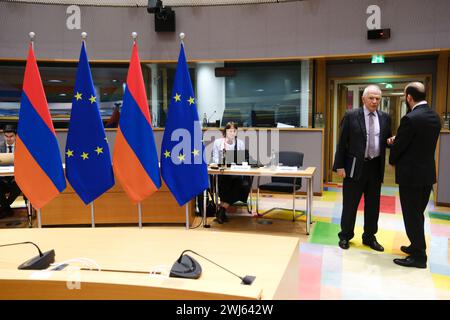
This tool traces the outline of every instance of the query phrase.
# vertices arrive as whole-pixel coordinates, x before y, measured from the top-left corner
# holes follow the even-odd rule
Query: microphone
[[[200,277],[202,271],[201,267],[197,261],[184,253],[189,252],[199,256],[208,261],[230,273],[242,280],[241,284],[248,285],[252,284],[256,277],[247,275],[244,278],[223,267],[214,262],[207,258],[191,250],[184,250],[181,254],[178,260],[174,263],[170,272],[170,277],[197,279]]]
[[[32,258],[19,265],[18,269],[23,270],[40,270],[47,269],[55,260],[55,252],[53,249],[46,252],[42,253],[39,247],[35,243],[27,241],[28,242],[23,242],[15,243],[0,245],[0,247],[3,247],[24,244],[30,244],[34,245],[37,249],[39,253],[39,255]]]
[[[226,165],[226,151],[225,146],[222,151],[222,157],[220,165],[223,167],[227,166]]]

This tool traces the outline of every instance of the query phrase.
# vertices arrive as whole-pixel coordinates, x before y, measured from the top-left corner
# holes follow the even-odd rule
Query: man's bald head
[[[419,102],[425,100],[426,98],[425,86],[420,82],[410,82],[405,88],[405,97],[409,96],[408,95],[412,98],[414,102]]]
[[[362,97],[366,97],[370,94],[368,93],[373,93],[381,96],[382,94],[380,87],[376,85],[369,85],[364,89]]]

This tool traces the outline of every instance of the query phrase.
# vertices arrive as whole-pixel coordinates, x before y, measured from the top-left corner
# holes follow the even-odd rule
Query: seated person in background
[[[120,109],[121,103],[115,103],[115,106],[112,113],[110,118],[108,120],[105,125],[105,128],[117,128],[119,124],[120,116]]]
[[[4,218],[13,214],[12,210],[10,206],[20,194],[21,192],[15,181],[14,176],[9,176],[5,177],[0,177],[0,214],[0,218]],[[0,145],[0,153],[14,153],[15,149],[16,129],[14,125],[9,124],[5,126],[3,131],[5,142]]]
[[[218,191],[220,199],[219,209],[216,213],[216,218],[218,223],[221,224],[228,221],[226,214],[226,210],[229,206],[238,201],[246,202],[251,188],[251,178],[240,176],[225,175],[221,176],[218,176]],[[236,123],[232,122],[228,122],[222,132],[224,137],[215,141],[213,148],[213,162],[218,164],[224,162],[221,158],[225,154],[226,150],[245,150],[245,146],[243,141],[236,138],[238,127]]]

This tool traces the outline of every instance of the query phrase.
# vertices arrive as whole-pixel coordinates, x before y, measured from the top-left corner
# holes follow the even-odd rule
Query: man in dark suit
[[[429,107],[425,99],[425,86],[419,82],[414,82],[407,85],[405,89],[405,101],[409,111],[401,120],[397,135],[389,139],[388,143],[392,144],[389,163],[395,166],[395,175],[396,181],[399,185],[399,193],[406,233],[411,243],[411,246],[402,246],[401,250],[410,255],[404,259],[394,259],[394,263],[407,267],[426,268],[427,257],[424,230],[424,211],[428,203],[433,184],[436,182],[436,172],[434,156],[437,142],[441,128],[441,123],[439,115]]]
[[[375,236],[378,230],[381,186],[384,176],[386,141],[391,135],[391,123],[389,115],[378,110],[381,99],[381,89],[375,85],[370,85],[364,89],[362,100],[364,104],[363,108],[347,111],[341,122],[339,140],[337,147],[333,169],[340,176],[344,178],[343,185],[343,206],[341,220],[341,230],[339,234],[339,246],[343,249],[349,249],[349,242],[354,236],[354,230],[358,205],[364,193],[364,223],[363,244],[377,251],[384,251],[383,246],[378,243]]]
[[[0,205],[1,207],[0,218],[11,216],[13,214],[12,210],[10,206],[20,194],[21,192],[15,181],[14,177],[0,177]],[[8,123],[3,130],[5,142],[0,145],[0,153],[14,153],[15,149],[16,127]]]

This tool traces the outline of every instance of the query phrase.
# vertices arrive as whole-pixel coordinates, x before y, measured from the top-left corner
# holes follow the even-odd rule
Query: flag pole
[[[142,209],[141,202],[138,202],[138,207],[139,223],[139,228],[142,228]]]
[[[38,228],[41,228],[42,227],[41,222],[41,214],[40,209],[37,210],[38,220]]]
[[[181,32],[179,35],[180,40],[184,47],[184,41],[183,41],[185,37],[185,33]]]
[[[91,224],[92,228],[95,228],[95,222],[94,207],[94,203],[93,200],[90,204],[91,208]]]
[[[34,51],[34,39],[36,35],[34,32],[30,32],[29,34],[31,45]]]
[[[86,48],[86,43],[87,33],[86,32],[82,32],[81,34],[82,40],[82,42],[84,42]]]
[[[36,34],[33,32],[29,32],[30,41],[31,45],[31,47],[34,51],[34,41]],[[37,210],[38,223],[38,227],[41,228],[42,226],[41,224],[41,220],[40,209]],[[31,202],[29,202],[28,209],[30,213],[31,211],[30,226],[32,226],[32,210]]]
[[[186,205],[186,228],[188,231],[189,227],[189,212],[188,205],[189,207],[189,202],[187,202]],[[183,46],[184,46],[184,43],[183,39],[185,38],[185,33],[181,32],[179,35],[180,41]]]
[[[138,210],[139,228],[142,228],[142,206],[141,202],[138,202]],[[133,41],[133,45],[136,44],[137,40],[137,36],[138,36],[137,32],[132,32],[131,37],[132,35]]]
[[[189,227],[189,212],[188,207],[190,202],[189,200],[186,204],[186,228],[188,231]]]

